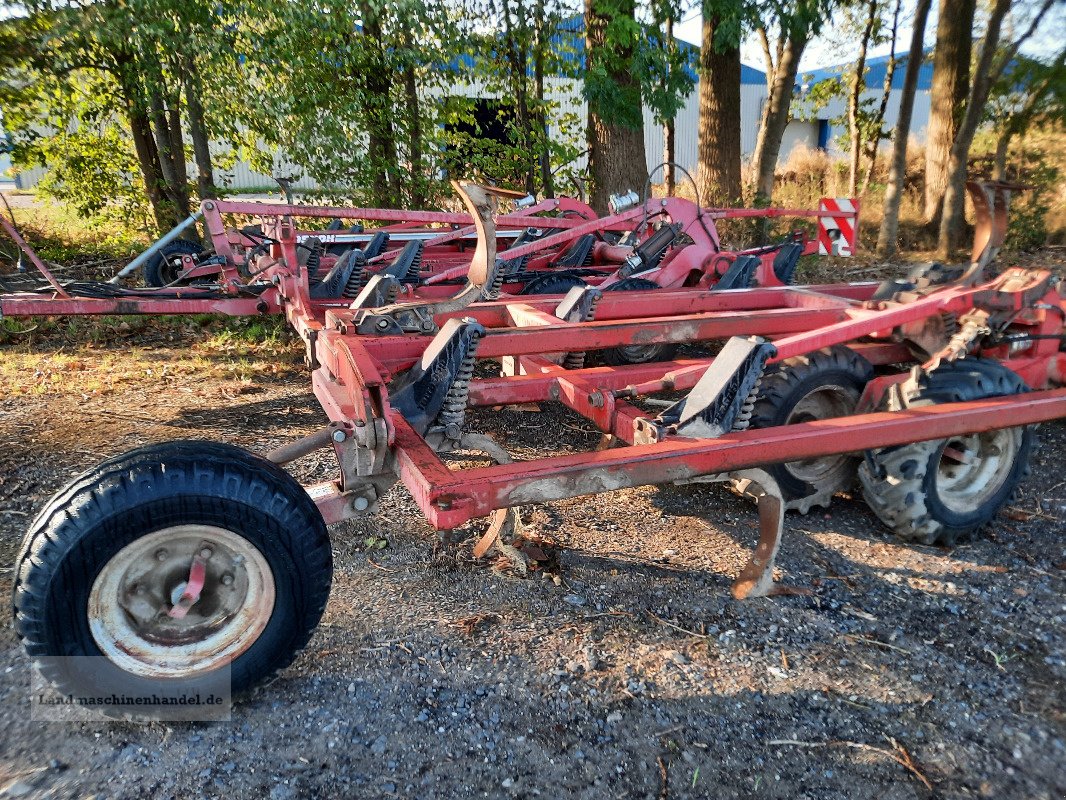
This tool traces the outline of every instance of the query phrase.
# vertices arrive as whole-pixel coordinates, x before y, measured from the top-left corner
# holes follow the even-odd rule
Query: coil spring
[[[419,246],[411,263],[404,277],[403,282],[406,283],[417,284],[421,282],[421,267],[423,259],[424,246],[424,242],[419,242]]]
[[[320,266],[321,259],[324,249],[324,244],[316,238],[313,237],[310,251],[305,263],[304,267],[310,283],[317,283],[317,276]]]
[[[476,351],[481,337],[475,334],[471,338],[470,344],[466,354],[446,395],[440,411],[437,416],[437,421],[442,425],[447,426],[453,424],[461,426],[465,420],[465,413],[468,401],[469,387],[476,362]]]
[[[742,431],[748,429],[753,413],[755,404],[757,400],[762,381],[761,377],[756,382],[742,405],[740,410],[732,427],[732,431]]]
[[[587,353],[583,351],[579,352],[568,352],[565,356],[562,365],[564,369],[571,370],[582,369],[585,365]],[[583,322],[593,321],[595,316],[596,303],[593,303]]]
[[[343,297],[353,299],[358,296],[364,285],[366,260],[360,251],[356,251],[351,254],[350,258],[357,260],[357,263],[350,274],[342,293]]]

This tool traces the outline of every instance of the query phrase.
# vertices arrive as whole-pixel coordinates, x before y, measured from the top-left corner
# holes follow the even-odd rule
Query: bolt
[[[213,550],[208,547],[204,547],[199,551],[199,556],[204,559],[210,559],[213,554]]]
[[[161,548],[155,552],[155,559],[161,562],[164,561],[168,558],[168,552],[165,548]]]
[[[356,497],[353,502],[353,508],[357,511],[363,511],[367,509],[369,505],[368,499],[364,497]]]
[[[221,576],[220,580],[223,586],[231,586],[234,581],[234,576],[229,573],[225,573]]]
[[[377,324],[378,328],[385,329],[389,328],[389,323],[387,319],[380,319]]]
[[[339,443],[344,442],[347,437],[345,431],[341,430],[335,430],[332,435],[333,442]]]

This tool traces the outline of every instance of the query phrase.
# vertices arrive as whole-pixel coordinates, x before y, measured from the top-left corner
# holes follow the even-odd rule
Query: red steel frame
[[[182,290],[180,299],[132,298],[108,300],[0,296],[0,312],[11,315],[87,313],[283,313],[306,343],[314,391],[331,422],[330,435],[310,437],[307,448],[333,445],[341,465],[342,479],[308,488],[329,523],[371,510],[379,494],[398,478],[406,485],[431,525],[445,530],[505,508],[628,487],[688,479],[796,460],[947,437],[1066,417],[1066,353],[1059,352],[1066,302],[1049,272],[1011,269],[995,280],[948,286],[911,302],[873,301],[875,283],[769,288],[712,292],[705,289],[603,294],[592,322],[565,322],[554,314],[560,298],[513,298],[478,304],[436,315],[438,325],[453,317],[474,319],[486,328],[477,358],[507,360],[514,374],[474,380],[468,389],[471,408],[557,400],[627,446],[473,469],[451,470],[437,451],[438,447],[389,406],[389,383],[421,358],[433,338],[425,335],[373,336],[355,334],[358,313],[341,301],[313,301],[296,256],[297,231],[288,215],[361,218],[419,224],[440,223],[463,226],[477,220],[468,214],[271,206],[269,234],[276,242],[255,267],[272,285],[258,297],[199,298],[197,289]],[[1001,346],[986,353],[1018,372],[1035,391],[1029,394],[890,412],[873,412],[776,428],[729,433],[712,440],[663,435],[631,400],[643,394],[691,388],[714,362],[711,357],[629,366],[564,369],[551,354],[573,350],[592,351],[634,344],[705,342],[755,334],[774,341],[777,361],[835,344],[851,344],[877,366],[915,361],[902,341],[907,330],[946,313],[965,315],[977,307],[1009,316],[1013,329],[1049,337],[1029,339],[1023,347]],[[560,241],[586,231],[621,228],[646,213],[642,207],[598,220],[551,219]],[[222,225],[221,213],[265,214],[262,204],[207,201],[208,227],[218,249],[235,243]],[[509,216],[507,225],[544,224],[543,217]],[[669,198],[660,207],[675,220],[683,211]],[[370,453],[372,466],[358,471],[349,465]],[[874,381],[882,389],[895,378]],[[875,408],[877,398],[866,398],[866,407]]]

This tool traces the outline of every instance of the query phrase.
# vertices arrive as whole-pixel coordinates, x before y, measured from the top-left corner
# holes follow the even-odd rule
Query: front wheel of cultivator
[[[852,414],[867,382],[873,377],[873,368],[867,360],[847,347],[833,346],[809,354],[788,359],[773,367],[763,376],[749,424],[751,428],[767,428],[846,416]],[[764,469],[777,480],[788,509],[806,513],[814,506],[827,507],[837,492],[847,489],[854,479],[860,458],[847,454],[839,454],[774,465]],[[747,485],[738,481],[737,488],[743,492]]]
[[[909,541],[950,546],[990,522],[1028,473],[1028,462],[1035,438],[1034,426],[1022,426],[868,451],[859,471],[864,497],[873,511],[898,536]],[[998,363],[971,358],[941,364],[936,370],[905,385],[888,400],[889,411],[942,403],[963,402],[1027,392],[1028,388],[1016,374]]]
[[[16,631],[47,678],[68,693],[127,694],[223,686],[237,693],[290,663],[320,620],[328,596],[332,571],[330,544],[321,514],[303,488],[279,467],[234,446],[208,442],[178,441],[141,448],[106,462],[76,478],[47,504],[26,534],[16,566],[14,609]]]
[[[649,344],[621,346],[602,351],[601,356],[604,363],[610,366],[618,366],[644,364],[659,361],[668,361],[674,358],[677,351],[677,345],[671,344]],[[659,285],[648,279],[636,277],[629,277],[608,286],[604,291],[641,291],[659,289]]]
[[[164,247],[147,261],[144,267],[144,280],[147,285],[153,287],[163,287],[168,286],[176,282],[184,270],[182,263],[182,256],[189,255],[195,257],[200,255],[204,249],[199,243],[184,239],[177,239]]]

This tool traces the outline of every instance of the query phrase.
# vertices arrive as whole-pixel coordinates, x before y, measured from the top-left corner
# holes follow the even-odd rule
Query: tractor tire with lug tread
[[[177,441],[143,447],[112,459],[76,478],[49,501],[28,530],[15,565],[14,629],[44,675],[64,692],[92,694],[146,693],[177,684],[192,692],[227,679],[231,692],[246,690],[291,662],[318,624],[328,597],[332,573],[331,547],[322,516],[305,490],[282,468],[232,445],[197,441]],[[182,620],[167,614],[178,604],[196,556],[207,558],[203,589]]]
[[[866,359],[845,346],[834,346],[789,359],[771,367],[763,377],[749,423],[749,428],[768,428],[822,419],[846,416],[853,412],[866,384],[873,376],[873,367]],[[806,515],[813,506],[827,507],[836,493],[847,489],[853,482],[859,457],[842,454],[774,465],[765,469],[776,479],[788,508]],[[737,481],[734,486],[742,492],[746,487],[746,481]]]
[[[573,288],[588,285],[585,281],[575,275],[565,273],[557,274],[547,272],[532,279],[520,290],[519,295],[565,295]]]
[[[633,365],[672,360],[678,351],[677,344],[628,345],[601,351],[601,361],[610,366]],[[637,277],[629,277],[608,286],[604,291],[639,291],[659,289],[659,285],[648,279]]]
[[[185,239],[176,239],[165,246],[144,264],[144,278],[146,285],[154,287],[162,287],[167,286],[175,282],[183,271],[181,264],[181,257],[185,255],[198,256],[204,252],[204,248],[200,243]]]
[[[1029,473],[1028,459],[1036,441],[1035,426],[1030,425],[867,451],[858,473],[866,502],[888,528],[903,540],[948,546],[970,536],[993,519],[1003,505],[1010,501],[1019,484]],[[942,363],[936,370],[921,377],[916,388],[890,393],[887,410],[975,400],[1022,393],[1030,390],[1016,373],[996,362],[972,357],[959,361]]]

